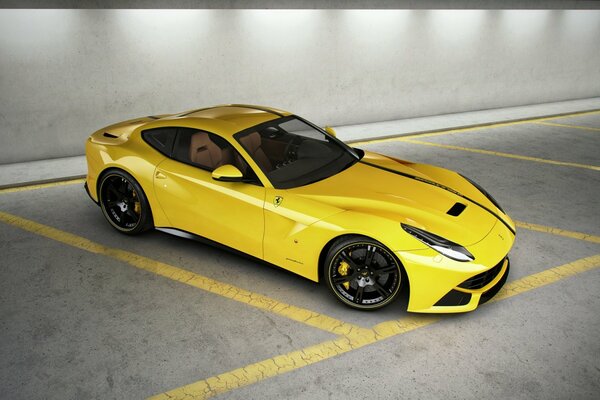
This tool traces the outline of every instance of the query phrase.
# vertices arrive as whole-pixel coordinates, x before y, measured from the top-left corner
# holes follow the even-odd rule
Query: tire
[[[403,280],[403,276],[401,264],[391,251],[382,244],[370,238],[361,236],[351,236],[342,238],[333,244],[326,255],[324,268],[325,278],[328,287],[338,299],[351,308],[362,310],[373,310],[381,308],[393,302],[400,292]]]
[[[103,213],[108,222],[117,230],[122,233],[130,235],[136,235],[153,228],[153,222],[151,210],[145,194],[138,182],[127,172],[120,170],[110,170],[102,176],[99,186],[99,202]]]

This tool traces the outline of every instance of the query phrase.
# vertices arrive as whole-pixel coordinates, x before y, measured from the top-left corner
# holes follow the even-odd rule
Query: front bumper
[[[438,301],[434,306],[432,312],[454,312],[469,311],[474,309],[479,305],[488,301],[497,294],[507,280],[510,268],[509,258],[507,256],[495,267],[481,274],[482,278],[488,282],[479,288],[480,284],[473,284],[472,280],[477,280],[477,278],[471,278],[453,289]]]
[[[514,242],[514,236],[503,223],[496,223],[485,239],[467,248],[477,258],[472,262],[460,262],[449,259],[430,249],[406,252],[397,252],[398,257],[402,262],[408,276],[410,292],[408,311],[423,313],[454,313],[471,311],[492,298],[502,288],[508,276],[510,266],[508,254]]]

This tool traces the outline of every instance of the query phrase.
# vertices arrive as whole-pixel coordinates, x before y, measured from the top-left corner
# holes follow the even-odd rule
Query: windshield
[[[275,188],[283,189],[301,186],[321,180],[336,174],[354,164],[359,158],[355,151],[335,138],[326,134],[322,131],[297,117],[291,116],[261,124],[236,134],[235,138],[259,166]]]

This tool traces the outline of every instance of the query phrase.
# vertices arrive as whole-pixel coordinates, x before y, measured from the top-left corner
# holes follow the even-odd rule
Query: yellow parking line
[[[268,359],[240,368],[160,394],[150,397],[152,400],[185,399],[205,399],[233,390],[291,371],[307,366],[361,347],[369,343],[352,343],[348,337],[343,336],[336,339]]]
[[[460,128],[435,130],[435,131],[419,133],[419,132],[379,138],[367,140],[347,141],[354,146],[395,141],[401,141],[406,138],[418,137],[419,138],[432,137],[465,132],[477,131],[487,129],[504,127],[525,124],[542,122],[543,121],[589,115],[600,114],[600,110],[593,110],[589,111],[561,114],[551,116],[517,120],[513,121],[496,123],[482,124]]]
[[[389,321],[377,325],[372,329],[347,335],[299,350],[277,356],[202,380],[185,386],[152,396],[147,400],[195,400],[206,399],[233,390],[322,361],[388,338],[406,333],[442,320],[442,316],[420,315],[414,315],[402,319]],[[492,301],[499,301],[589,270],[600,267],[600,254],[569,263],[507,283],[504,287]]]
[[[480,149],[470,148],[458,146],[442,144],[411,139],[404,139],[401,141],[409,143],[455,150],[465,151],[482,154],[491,155],[502,157],[536,162],[564,166],[588,169],[600,171],[600,166],[589,165],[576,163],[559,161],[527,156],[513,154]]]
[[[532,289],[541,287],[558,281],[589,270],[594,269],[600,266],[600,254],[572,262],[521,278],[506,284],[490,302],[502,300],[528,291]]]
[[[346,353],[395,335],[408,332],[437,322],[441,318],[425,315],[417,315],[400,320],[387,323],[390,327],[380,328],[383,334],[378,334],[377,329],[369,330],[364,334],[352,335],[347,335],[299,350],[257,362],[241,368],[214,376],[173,390],[150,397],[148,400],[205,399],[246,386],[288,372]]]
[[[5,193],[9,193],[25,191],[48,188],[57,186],[61,186],[77,184],[83,184],[85,181],[85,179],[79,178],[77,179],[73,179],[44,183],[22,186],[8,187],[0,189],[0,194]]]
[[[48,238],[89,252],[106,256],[129,264],[140,269],[231,299],[290,319],[337,335],[345,335],[359,333],[367,329],[306,309],[284,303],[260,294],[251,292],[241,288],[225,283],[164,263],[126,251],[105,246],[76,235],[7,213],[0,211],[0,221],[22,229]]]
[[[552,126],[562,127],[578,129],[592,131],[600,131],[600,128],[598,128],[583,126],[556,123],[544,121],[538,121],[537,124]]]
[[[558,228],[545,226],[526,222],[519,221],[515,221],[515,225],[519,228],[521,228],[541,232],[563,236],[595,243],[600,243],[600,236],[596,236],[589,234],[578,232],[565,230]]]
[[[514,122],[510,122],[479,125],[470,127],[451,129],[447,129],[425,133],[421,133],[407,134],[399,136],[392,136],[367,140],[351,141],[347,142],[354,146],[379,143],[399,141],[403,141],[409,138],[413,138],[415,137],[420,138],[433,137],[464,132],[479,131],[484,129],[504,127],[526,123],[530,121],[516,121]]]

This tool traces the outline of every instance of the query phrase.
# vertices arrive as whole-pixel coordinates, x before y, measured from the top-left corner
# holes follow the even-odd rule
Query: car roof
[[[292,114],[286,111],[273,108],[253,105],[232,104],[211,107],[192,110],[162,118],[162,120],[184,120],[198,128],[222,135],[229,136],[248,128],[268,121],[292,115]]]

